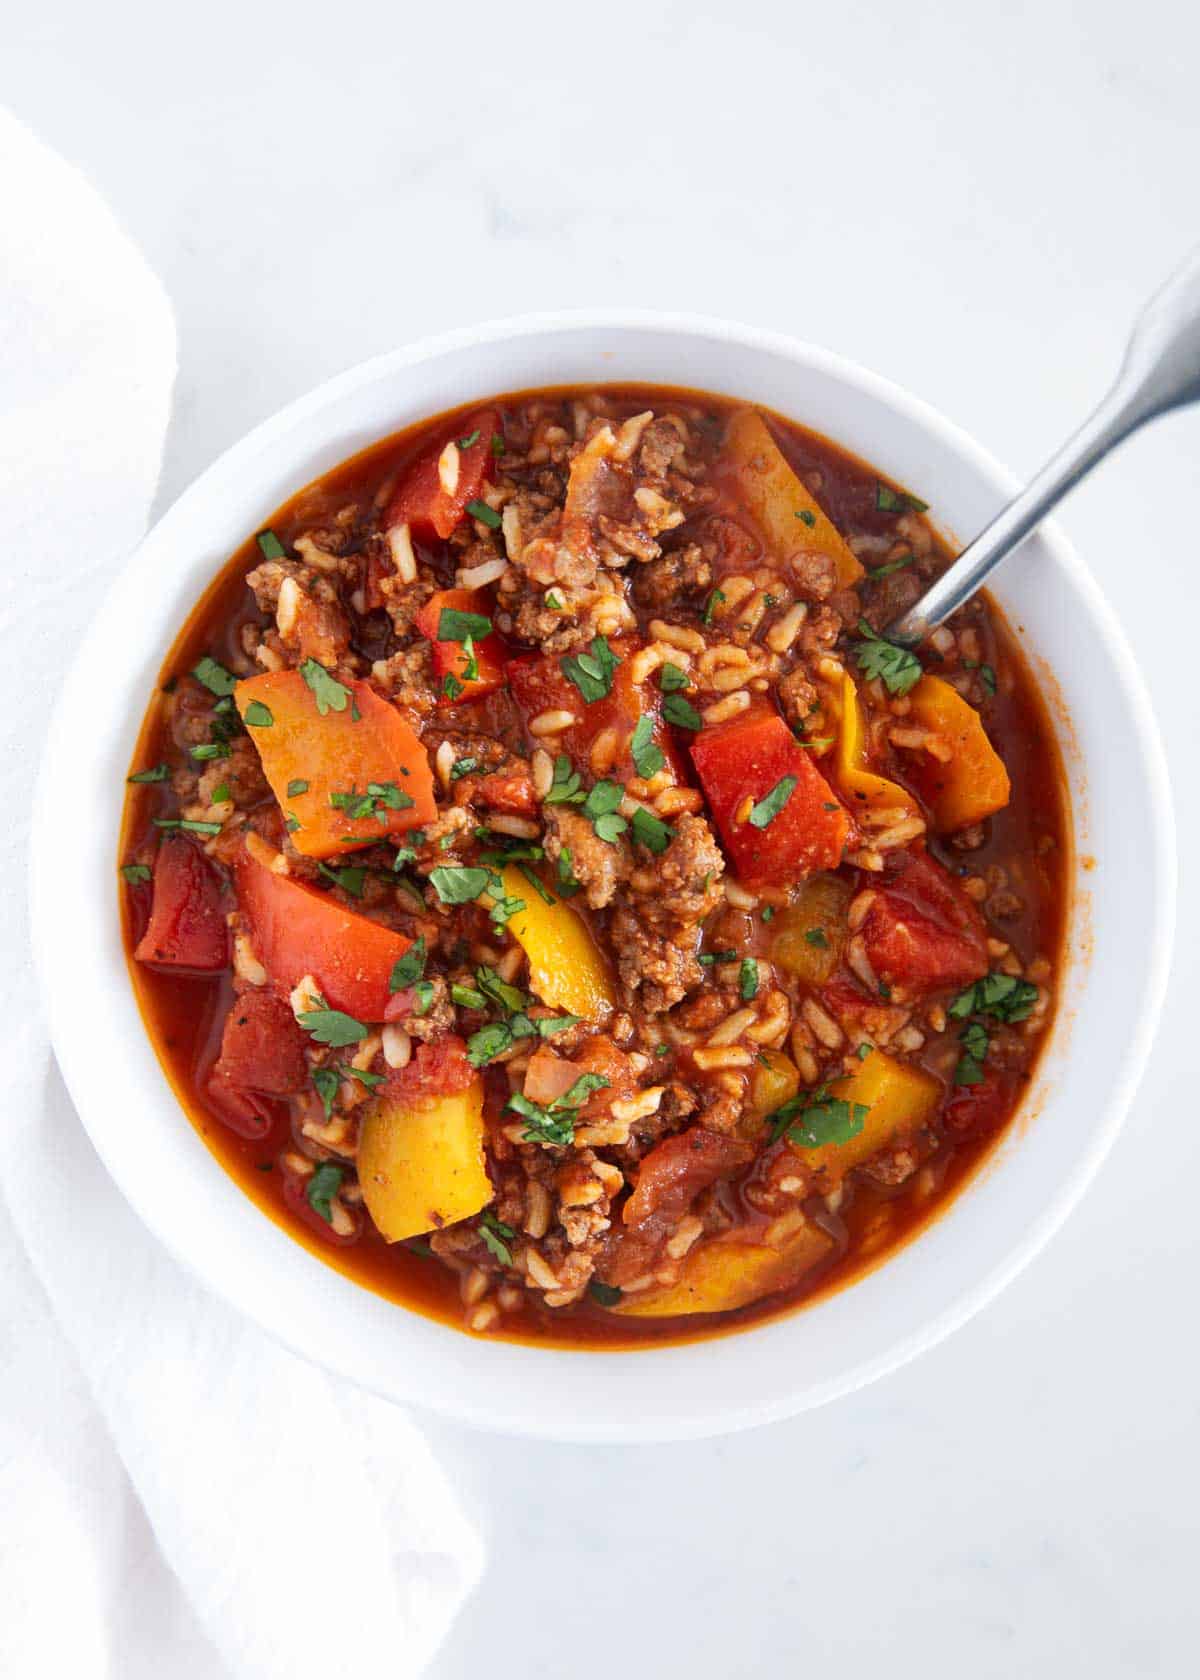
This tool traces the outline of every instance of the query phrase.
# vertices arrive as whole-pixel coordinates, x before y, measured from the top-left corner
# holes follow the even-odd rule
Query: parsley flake
[[[332,1200],[337,1194],[344,1178],[344,1168],[327,1161],[318,1165],[308,1179],[305,1188],[306,1199],[313,1210],[328,1223],[332,1224]]]
[[[919,659],[912,651],[877,635],[864,618],[860,619],[857,629],[863,643],[855,652],[858,663],[868,680],[880,679],[891,694],[905,695],[920,679],[923,673]]]
[[[692,705],[680,693],[669,693],[663,701],[663,714],[667,721],[678,727],[694,732],[700,730],[703,726],[701,717]]]
[[[257,534],[256,542],[264,558],[268,560],[278,560],[285,557],[284,547],[272,529],[267,528]]]
[[[268,707],[256,698],[248,704],[243,715],[243,720],[248,727],[257,728],[265,728],[273,726],[274,722],[273,715]]]
[[[744,958],[741,962],[739,970],[739,991],[741,999],[748,1002],[756,997],[759,989],[759,969],[757,961],[752,958]]]
[[[443,608],[440,613],[436,640],[443,642],[474,643],[484,639],[491,633],[493,627],[490,618],[480,614],[453,608]]]
[[[221,698],[232,695],[237,679],[220,663],[208,656],[204,656],[192,670],[192,675],[213,694]]]
[[[494,530],[500,528],[502,521],[501,515],[486,503],[480,500],[472,500],[466,504],[466,512],[488,528]]]
[[[766,829],[788,803],[797,784],[797,778],[791,774],[781,778],[760,801],[753,806],[748,817],[749,824],[759,830]]]
[[[643,714],[639,718],[632,735],[630,745],[631,756],[640,777],[649,780],[664,767],[665,758],[661,749],[652,741],[653,723],[649,715]]]
[[[492,879],[488,870],[476,867],[448,866],[442,865],[431,871],[429,878],[442,902],[449,904],[460,904],[476,900],[489,886]]]
[[[120,872],[124,880],[131,885],[138,885],[148,883],[152,878],[152,873],[149,867],[143,864],[129,864],[121,867]]]
[[[302,662],[299,668],[300,674],[314,696],[319,714],[325,717],[331,710],[339,713],[345,710],[351,697],[351,690],[333,677],[326,667],[314,659],[308,658]]]
[[[581,654],[564,656],[559,661],[560,668],[567,679],[577,688],[585,702],[589,704],[604,698],[611,692],[613,675],[620,661],[612,652],[606,637],[598,635],[592,639],[589,650]]]
[[[142,770],[127,777],[128,782],[132,784],[147,784],[160,783],[166,781],[170,773],[169,765],[164,762],[150,769]]]
[[[425,936],[420,935],[403,956],[397,960],[392,969],[388,985],[389,994],[394,994],[414,984],[423,977],[427,955]]]
[[[496,1259],[505,1267],[513,1264],[511,1251],[508,1245],[514,1240],[515,1234],[513,1228],[497,1219],[489,1208],[481,1215],[477,1231],[485,1245]]]
[[[667,849],[674,837],[674,832],[670,826],[645,808],[639,806],[634,812],[632,820],[632,834],[635,841],[644,846],[655,855],[660,855]]]

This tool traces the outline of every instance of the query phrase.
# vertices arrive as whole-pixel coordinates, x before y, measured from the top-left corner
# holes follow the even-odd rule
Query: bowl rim
[[[76,675],[102,629],[105,611],[163,525],[184,520],[225,479],[238,474],[278,437],[372,383],[419,364],[502,341],[577,332],[695,336],[813,370],[915,425],[1002,494],[1014,494],[1022,484],[964,430],[923,399],[838,353],[775,331],[688,312],[574,309],[520,314],[435,334],[367,359],[314,387],[271,415],[220,454],[153,523],[111,579],[55,703],[33,805],[29,876],[33,952],[40,996],[61,1071],[84,1127],[112,1177],[145,1224],[189,1273],[302,1357],[398,1403],[429,1407],[458,1422],[494,1432],[573,1442],[638,1442],[705,1437],[778,1420],[858,1389],[935,1345],[994,1298],[1043,1247],[1080,1199],[1117,1137],[1146,1061],[1166,992],[1175,922],[1176,862],[1173,808],[1165,753],[1145,684],[1116,615],[1097,582],[1052,520],[1037,534],[1081,602],[1120,679],[1153,809],[1150,870],[1154,912],[1143,986],[1105,1107],[1077,1161],[1002,1260],[984,1276],[964,1286],[944,1310],[830,1379],[775,1395],[706,1410],[703,1405],[666,1426],[627,1417],[545,1420],[532,1404],[499,1416],[465,1384],[451,1393],[409,1396],[343,1357],[329,1353],[271,1313],[265,1295],[249,1300],[178,1234],[132,1166],[130,1148],[102,1118],[92,1098],[82,1045],[75,1042],[68,991],[56,969],[51,904],[54,847],[46,843],[60,820],[51,788],[53,766],[65,753]],[[531,1357],[648,1362],[672,1348],[646,1348],[636,1355],[525,1346]],[[734,1347],[762,1330],[752,1325],[733,1339],[684,1344],[690,1347]],[[452,1330],[471,1346],[490,1345]],[[265,1226],[260,1209],[240,1197]]]

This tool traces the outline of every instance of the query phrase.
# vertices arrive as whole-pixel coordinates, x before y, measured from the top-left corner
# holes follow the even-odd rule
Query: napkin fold
[[[482,1544],[418,1429],[402,1411],[341,1384],[287,1353],[194,1284],[143,1229],[108,1178],[71,1107],[36,1015],[23,894],[31,796],[46,718],[75,643],[111,573],[144,531],[161,461],[175,371],[175,326],[159,282],[86,180],[0,111],[0,664],[6,703],[0,707],[0,1005],[6,1025],[4,1167],[0,1175],[0,1639],[0,1673],[187,1680],[328,1680],[382,1670],[395,1680],[421,1672],[482,1572]]]

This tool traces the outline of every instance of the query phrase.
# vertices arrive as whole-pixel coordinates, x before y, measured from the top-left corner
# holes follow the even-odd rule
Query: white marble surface
[[[92,176],[162,275],[179,316],[181,375],[160,500],[165,504],[224,446],[290,397],[350,362],[427,330],[530,307],[610,302],[695,308],[785,329],[848,353],[929,397],[1018,469],[1031,471],[1102,389],[1132,309],[1196,237],[1198,14],[1180,0],[869,4],[543,6],[268,5],[220,0],[187,10],[139,0],[43,0],[0,12],[0,98]],[[1123,1137],[1092,1192],[1047,1253],[985,1314],[918,1364],[828,1410],[742,1438],[673,1448],[575,1450],[431,1431],[486,1523],[493,1556],[487,1580],[434,1667],[440,1680],[504,1671],[592,1680],[619,1666],[632,1673],[875,1675],[881,1663],[934,1680],[1021,1674],[1182,1675],[1196,1672],[1200,1387],[1195,1300],[1200,1274],[1200,1142],[1190,1080],[1200,903],[1186,854],[1196,823],[1199,414],[1172,419],[1136,441],[1071,502],[1061,521],[1095,567],[1143,659],[1174,763],[1185,864],[1173,992],[1154,1059]]]

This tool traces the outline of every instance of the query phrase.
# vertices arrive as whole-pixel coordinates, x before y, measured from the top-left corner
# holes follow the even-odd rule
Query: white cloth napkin
[[[343,1386],[283,1351],[189,1281],[143,1229],[106,1176],[70,1105],[36,1017],[25,922],[26,819],[45,721],[66,661],[109,575],[144,530],[158,473],[175,371],[175,324],[160,285],[87,183],[0,111],[0,811],[0,996],[5,1032],[0,1254],[0,1674],[131,1680],[328,1680],[381,1672],[400,1680],[423,1669],[482,1570],[482,1546],[419,1431],[401,1411]]]

